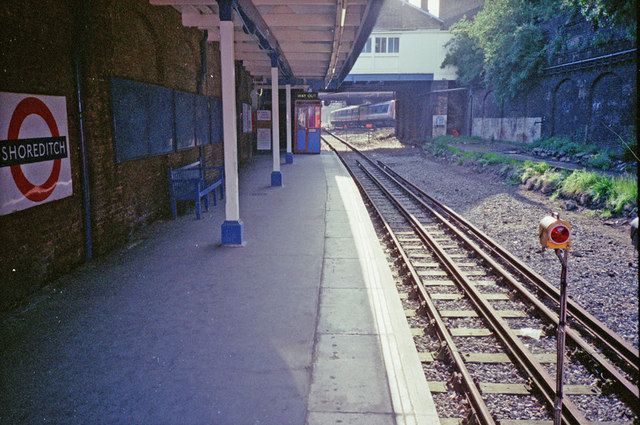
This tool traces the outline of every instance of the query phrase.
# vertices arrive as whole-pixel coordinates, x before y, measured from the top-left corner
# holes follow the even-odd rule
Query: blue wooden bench
[[[173,219],[177,218],[177,201],[195,201],[195,210],[197,219],[201,219],[201,201],[204,197],[204,202],[205,210],[208,210],[209,204],[209,194],[213,192],[213,200],[214,206],[217,205],[215,189],[219,187],[220,199],[224,198],[224,166],[205,166],[199,161],[181,167],[169,170],[169,182],[171,209]]]

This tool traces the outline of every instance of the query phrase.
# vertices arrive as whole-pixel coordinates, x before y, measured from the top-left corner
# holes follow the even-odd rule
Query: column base
[[[240,246],[244,245],[243,232],[243,224],[241,220],[233,221],[226,220],[228,221],[224,221],[221,227],[221,239],[222,245],[229,246]]]
[[[291,152],[287,152],[286,155],[285,163],[288,164],[292,164],[293,162],[293,158],[294,158],[292,153]]]
[[[282,186],[282,175],[280,171],[273,171],[271,174],[271,186],[273,187],[277,187]]]

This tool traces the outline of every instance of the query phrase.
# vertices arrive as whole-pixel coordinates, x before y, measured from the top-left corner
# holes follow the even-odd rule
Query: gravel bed
[[[452,376],[455,370],[450,365],[449,361],[444,362],[436,359],[428,364],[423,364],[423,371],[427,381],[440,381],[447,382]]]
[[[441,346],[438,338],[434,335],[426,334],[422,336],[414,336],[413,338],[418,352],[433,352],[439,350]]]
[[[569,260],[569,271],[568,275],[569,295],[606,324],[638,347],[638,256],[630,243],[626,220],[607,220],[586,216],[583,210],[564,211],[564,200],[552,200],[537,192],[529,192],[519,186],[511,186],[495,173],[489,171],[492,167],[480,168],[467,167],[428,157],[420,147],[402,145],[393,137],[378,139],[380,135],[390,135],[387,129],[380,134],[375,134],[368,143],[366,135],[349,134],[345,138],[364,149],[376,159],[382,160],[428,193],[455,210],[538,272],[554,285],[558,286],[560,265],[552,251],[540,251],[537,235],[537,222],[550,211],[559,211],[562,218],[572,222],[574,242]]]
[[[581,364],[574,362],[567,363],[565,360],[564,373],[563,372],[564,380],[564,384],[569,385],[595,385],[597,378],[593,375]],[[554,381],[556,378],[556,363],[551,364],[542,364]]]
[[[609,421],[614,422],[633,421],[638,419],[628,407],[614,396],[600,395],[596,396],[588,395],[568,395],[569,399],[575,403],[581,410],[588,420],[604,422]]]
[[[465,397],[453,391],[449,391],[442,393],[434,393],[432,394],[438,415],[441,418],[462,418],[467,417],[472,412],[468,402]]]
[[[429,322],[427,318],[423,316],[415,316],[413,317],[409,317],[408,316],[407,321],[412,328],[424,328],[428,326]]]
[[[555,337],[544,336],[538,339],[530,338],[526,338],[520,339],[523,343],[531,353],[536,354],[556,352],[556,341]]]
[[[443,318],[444,322],[450,328],[486,328],[487,326],[483,319],[475,317],[470,317],[466,318]]]
[[[490,285],[479,285],[477,286],[478,290],[482,293],[509,293],[509,289],[505,287],[498,284],[492,284]],[[475,279],[476,281],[483,280],[488,280],[486,279]]]
[[[491,306],[496,310],[511,310],[526,311],[526,306],[521,302],[516,301],[498,300],[490,300]]]
[[[492,336],[478,337],[460,337],[454,336],[453,339],[460,352],[470,352],[493,353],[503,353],[504,350],[496,338]]]
[[[449,255],[466,255],[467,253],[467,251],[463,249],[457,248],[459,247],[453,247],[455,248],[450,248],[444,249],[444,252]]]
[[[545,325],[540,319],[531,317],[525,318],[509,318],[505,319],[511,329],[521,329],[526,328],[542,330]]]
[[[498,419],[507,420],[546,420],[551,419],[547,410],[540,401],[533,396],[494,394],[486,394],[484,397],[485,402],[490,410]]]
[[[420,302],[419,300],[407,298],[407,299],[402,300],[403,305],[405,309],[411,309],[415,310],[419,308],[420,306]]]
[[[527,381],[512,363],[466,363],[467,368],[475,379],[476,378],[479,382],[490,383],[512,383],[525,384]]]
[[[548,417],[548,411],[532,396],[486,395],[485,400],[492,411],[499,419],[544,419]],[[633,420],[634,416],[627,407],[614,397],[606,396],[570,396],[585,411],[588,420]],[[512,364],[487,364],[469,363],[467,366],[474,377],[481,382],[496,382],[525,383],[526,381]],[[491,352],[501,352],[500,343],[493,337],[454,337],[460,351]],[[583,365],[573,362],[565,366],[565,384],[570,385],[591,385],[597,380]],[[441,417],[460,417],[461,410],[455,393],[434,394],[437,407]],[[428,364],[423,364],[423,370],[428,381],[447,381],[453,372],[449,361],[436,360]],[[535,336],[530,338],[524,337],[523,341],[532,353],[551,352],[555,351],[555,340],[554,336],[537,339]],[[437,351],[440,347],[440,343],[432,334],[414,338],[419,351]],[[470,308],[467,300],[435,300],[436,305],[439,309],[454,310],[465,310]],[[540,329],[542,325],[541,320],[530,318],[508,319],[511,327],[515,329],[527,328]],[[461,318],[459,319],[447,319],[449,326],[460,327],[484,327],[480,318]],[[523,310],[522,301],[491,301],[492,306],[498,310]],[[424,317],[406,318],[412,327],[423,328],[428,325]],[[428,289],[434,292],[459,293],[456,287],[445,286]],[[505,292],[506,288],[483,285],[484,292]],[[402,301],[406,308],[417,308],[420,303],[416,300],[407,299]],[[551,377],[555,376],[555,364],[543,364]],[[458,248],[448,249],[448,253],[465,253]],[[473,276],[474,280],[489,280],[489,276]],[[399,282],[399,275],[395,267],[392,275]],[[608,272],[609,277],[619,276],[617,272]],[[419,250],[408,250],[408,252],[422,252]],[[629,261],[628,266],[633,268],[633,263]],[[422,262],[429,259],[415,259]],[[632,341],[637,345],[637,337]],[[465,271],[471,267],[462,267]],[[637,261],[635,265],[637,275]],[[488,226],[482,225],[485,230]]]

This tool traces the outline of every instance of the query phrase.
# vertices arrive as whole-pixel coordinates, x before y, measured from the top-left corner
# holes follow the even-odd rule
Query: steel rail
[[[357,153],[382,172],[388,175],[390,171],[414,190],[431,200],[452,216],[454,220],[473,231],[481,241],[486,242],[496,255],[516,269],[534,286],[541,290],[555,303],[559,303],[559,291],[531,269],[520,262],[503,248],[450,209],[428,195],[380,161],[376,163],[352,145],[327,131],[333,137]],[[579,322],[595,340],[621,359],[632,372],[637,376],[638,359],[637,352],[618,335],[585,311],[581,306],[569,299],[569,309],[573,318]],[[599,353],[575,331],[570,329],[567,335],[572,343],[574,343],[590,356],[600,368],[604,370],[607,376],[620,384],[623,390],[622,395],[628,400],[635,411],[640,411],[640,396],[638,387],[624,376],[606,359]],[[510,274],[500,268],[508,282],[522,295],[533,304],[557,326],[559,317],[552,312],[529,291],[514,280]],[[457,234],[466,239],[453,225],[443,218],[438,219]],[[471,245],[477,252],[491,263],[496,263],[487,257],[483,250],[471,243]],[[418,197],[410,191],[405,189],[410,195],[423,204],[426,209],[433,211],[431,207],[427,205]],[[589,322],[594,323],[595,330],[588,326]],[[581,311],[587,314],[582,316]]]
[[[384,170],[379,170],[396,184],[453,233],[466,245],[477,254],[501,277],[514,289],[550,321],[557,326],[559,322],[559,317],[534,295],[529,291],[498,263],[479,247],[466,235],[448,221],[400,182]],[[566,334],[570,341],[588,354],[603,371],[612,379],[622,387],[621,393],[630,403],[630,407],[636,411],[640,411],[639,394],[638,387],[624,376],[605,358],[599,353],[575,330],[567,329]]]
[[[509,350],[508,354],[516,364],[526,371],[532,383],[542,395],[551,409],[553,408],[555,396],[555,381],[540,363],[533,356],[498,313],[474,286],[455,262],[433,238],[424,227],[377,178],[358,161],[356,161],[363,171],[385,194],[391,202],[395,204],[398,209],[412,224],[421,240],[429,247],[440,263],[450,276],[467,296],[476,309],[485,320],[498,338]],[[586,419],[572,401],[566,399],[562,410],[563,423],[578,425],[586,423]]]
[[[496,423],[484,401],[480,392],[466,366],[460,352],[448,331],[445,323],[423,285],[416,271],[390,226],[368,192],[354,174],[349,166],[333,147],[325,141],[336,154],[351,175],[356,185],[368,201],[371,208],[380,221],[391,241],[395,250],[401,258],[402,264],[407,270],[413,285],[418,291],[423,301],[423,305],[432,321],[440,340],[444,342],[450,356],[460,376],[462,385],[466,390],[465,394],[472,408],[478,424],[485,425],[495,425]]]
[[[518,282],[498,264],[468,238],[422,200],[399,182],[384,169],[348,143],[333,135],[332,136],[356,152],[398,185],[438,219],[465,242],[468,246],[478,253],[486,262],[503,276],[511,285],[515,289],[531,303],[554,324],[558,325],[558,316],[554,313]],[[639,401],[638,387],[632,383],[624,376],[574,330],[569,330],[567,335],[572,343],[576,345],[592,358],[593,362],[600,368],[600,372],[604,371],[606,375],[622,387],[622,391],[617,389],[620,394],[630,402],[632,409],[637,412],[640,405]],[[412,187],[416,187],[408,182]]]
[[[434,204],[448,215],[452,220],[468,229],[471,234],[492,249],[497,256],[511,267],[517,270],[530,284],[539,289],[551,300],[557,304],[559,302],[560,294],[559,290],[540,275],[525,264],[518,260],[503,247],[468,221],[451,209],[425,192],[381,161],[377,161],[378,165]],[[569,311],[575,320],[579,323],[599,342],[623,361],[633,373],[638,373],[639,354],[637,350],[623,338],[573,300],[569,299],[568,304]]]

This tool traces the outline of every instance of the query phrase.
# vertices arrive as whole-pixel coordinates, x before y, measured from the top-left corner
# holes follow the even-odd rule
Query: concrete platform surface
[[[253,424],[432,424],[438,421],[387,264],[352,181],[335,156],[327,154],[295,157],[294,164],[282,166],[284,187],[270,188],[271,157],[258,157],[240,173],[240,212],[247,245],[238,249],[219,246],[224,207],[219,205],[197,221],[190,212],[177,220],[156,223],[141,233],[126,249],[95,261],[58,281],[25,308],[0,318],[0,423]]]

